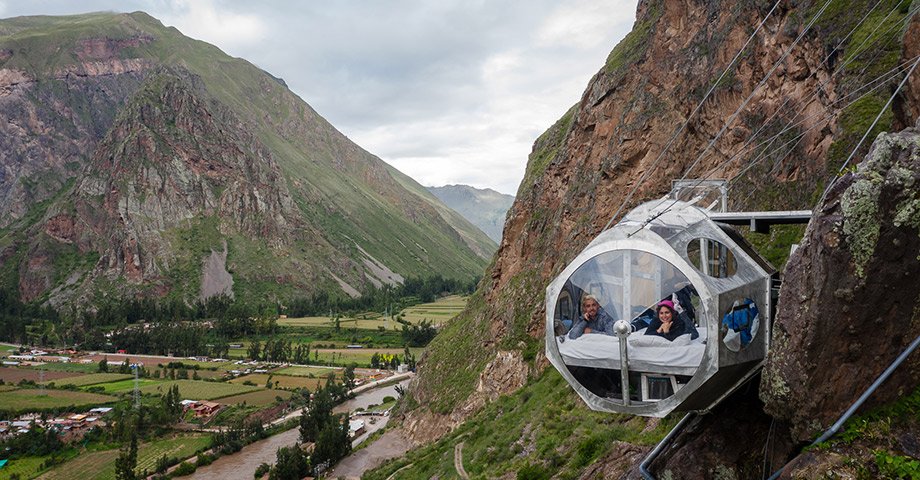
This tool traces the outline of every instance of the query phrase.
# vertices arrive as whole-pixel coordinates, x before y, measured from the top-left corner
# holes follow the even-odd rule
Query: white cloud
[[[169,13],[164,14],[160,19],[164,24],[176,27],[187,36],[206,41],[229,51],[242,45],[252,44],[264,39],[269,28],[258,15],[233,11],[228,5],[219,4],[213,0],[174,0],[170,2]]]
[[[104,10],[129,11],[142,10],[190,36],[210,42],[232,55],[245,58],[274,75],[284,78],[290,88],[356,143],[427,186],[459,182],[515,194],[534,140],[576,102],[615,44],[629,31],[634,19],[637,0],[508,0],[501,2],[457,0],[389,0],[340,0],[332,2],[257,2],[237,0],[41,0],[11,2],[0,0],[0,15],[64,14]]]
[[[558,7],[548,15],[537,35],[538,43],[543,46],[553,45],[558,46],[568,46],[576,48],[591,48],[606,40],[608,32],[625,22],[631,22],[635,17],[635,2],[628,1],[600,2],[589,0],[574,0]]]

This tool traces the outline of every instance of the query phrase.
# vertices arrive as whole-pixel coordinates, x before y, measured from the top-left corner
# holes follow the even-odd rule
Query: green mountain
[[[214,46],[187,37],[142,12],[127,14],[96,13],[62,17],[23,17],[0,20],[0,110],[7,121],[0,128],[0,274],[4,290],[17,292],[23,301],[50,300],[52,304],[109,296],[124,297],[136,295],[192,299],[227,292],[246,299],[282,299],[322,292],[335,296],[359,295],[364,289],[437,274],[448,278],[471,279],[480,276],[495,245],[490,239],[411,179],[348,140],[277,78],[244,60],[230,57]]]
[[[465,185],[447,185],[440,187],[428,187],[428,190],[443,202],[479,228],[497,243],[501,242],[503,228],[506,215],[514,201],[514,196],[508,195],[489,189],[480,189]]]

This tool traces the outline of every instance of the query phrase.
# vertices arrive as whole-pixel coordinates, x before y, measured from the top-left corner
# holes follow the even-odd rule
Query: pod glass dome
[[[768,346],[771,305],[771,277],[775,271],[730,227],[712,222],[705,211],[686,202],[664,199],[642,204],[588,245],[546,289],[546,349],[548,358],[590,407],[600,411],[620,412],[659,417],[676,410],[700,410],[710,408],[762,362]]]

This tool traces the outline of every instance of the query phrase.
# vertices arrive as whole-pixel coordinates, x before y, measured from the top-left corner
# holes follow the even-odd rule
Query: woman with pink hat
[[[679,336],[687,333],[685,322],[680,319],[674,307],[674,303],[670,300],[663,300],[658,303],[656,312],[656,316],[650,323],[645,333],[647,335],[653,335],[660,336],[672,341]]]

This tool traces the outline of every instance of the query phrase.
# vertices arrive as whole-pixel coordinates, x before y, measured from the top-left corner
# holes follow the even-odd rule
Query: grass
[[[82,373],[94,373],[98,371],[98,362],[92,363],[45,363],[42,368],[47,371]],[[36,366],[28,367],[29,368],[38,370],[40,367]]]
[[[187,435],[138,444],[137,472],[146,469],[150,472],[154,471],[156,467],[156,461],[163,456],[181,458],[186,458],[209,447],[211,443],[210,435]],[[115,461],[119,453],[119,449],[112,449],[103,451],[84,454],[71,461],[61,465],[41,477],[46,480],[60,480],[77,478],[88,480],[115,480]]]
[[[33,478],[40,470],[47,457],[24,457],[10,460],[3,469],[0,469],[0,478],[5,479],[14,478],[17,474],[21,479]]]
[[[433,302],[416,305],[402,310],[403,319],[413,324],[418,324],[425,319],[436,325],[442,324],[455,316],[465,308],[467,301],[467,297],[452,295],[437,300]],[[354,317],[341,317],[339,323],[341,329],[356,329],[376,330],[382,327],[387,330],[401,330],[403,325],[391,318],[387,318],[375,312],[368,312]],[[277,325],[287,327],[334,327],[334,319],[325,315],[317,317],[303,317],[279,319]]]
[[[318,358],[320,362],[343,366],[353,363],[360,365],[370,365],[371,359],[374,353],[381,353],[394,354],[399,355],[401,359],[405,350],[398,348],[385,349],[378,348],[376,349],[319,349],[314,351],[318,353]],[[418,358],[425,349],[423,348],[410,348],[410,351]],[[313,352],[311,352],[311,362],[315,357]]]
[[[41,371],[37,369],[32,369],[12,367],[0,367],[0,378],[6,383],[17,383],[22,380],[33,381],[37,382],[41,380],[48,381],[58,381],[61,379],[79,376],[79,374],[74,373],[51,371]]]
[[[0,392],[0,406],[5,410],[20,412],[37,411],[58,408],[79,408],[87,406],[96,406],[113,402],[115,398],[110,396],[84,392],[60,390],[21,389],[9,391]]]
[[[95,373],[91,374],[68,378],[60,380],[54,380],[46,381],[45,384],[53,382],[58,386],[69,385],[73,385],[79,387],[120,381],[133,378],[133,376],[128,374],[108,373]]]
[[[450,296],[441,298],[434,302],[416,305],[405,309],[401,312],[403,319],[408,321],[413,324],[419,324],[425,319],[436,325],[440,325],[450,320],[460,313],[465,308],[469,298],[457,295]]]
[[[339,373],[340,370],[326,367],[306,367],[299,366],[295,367],[288,367],[272,372],[276,375],[300,376],[307,377],[324,377],[331,372]]]
[[[127,378],[116,381],[94,385],[91,386],[96,387],[101,387],[106,394],[119,394],[132,391],[135,383],[133,377],[129,376]],[[139,379],[138,382],[139,387],[144,387],[158,384],[163,382],[158,380],[148,379]]]
[[[242,385],[246,381],[260,387],[264,387],[270,376],[272,381],[276,386],[274,388],[290,389],[299,388],[308,388],[312,391],[316,390],[318,386],[326,385],[326,380],[323,378],[314,378],[264,374],[251,374],[235,378],[229,382]]]
[[[275,402],[277,398],[287,399],[291,397],[292,393],[285,390],[259,390],[252,392],[220,398],[219,403],[226,405],[236,405],[246,403],[247,405],[260,407],[269,405]]]
[[[155,385],[149,385],[141,388],[140,391],[145,394],[164,394],[174,385],[178,385],[180,394],[183,399],[202,400],[211,400],[258,390],[261,387],[255,387],[219,382],[210,382],[190,380],[176,380],[172,381],[159,382]]]
[[[413,464],[398,474],[400,479],[454,478],[453,449],[458,442],[464,441],[464,464],[471,478],[514,478],[512,474],[534,464],[547,475],[543,478],[573,479],[579,477],[587,466],[604,456],[616,440],[642,445],[653,445],[672,427],[676,419],[667,419],[656,424],[642,417],[594,412],[589,410],[554,369],[548,367],[541,376],[510,396],[502,396],[441,440],[407,454],[365,474],[364,479],[385,479],[401,468]]]

